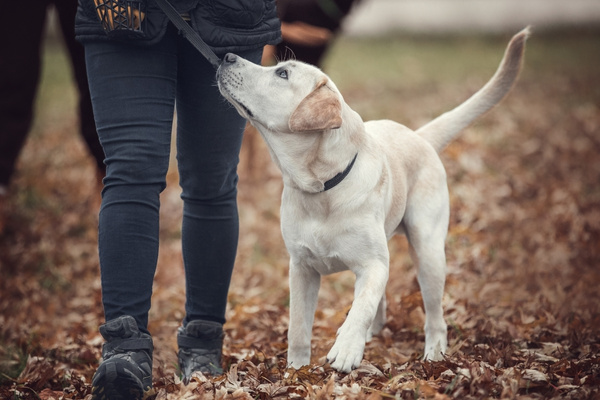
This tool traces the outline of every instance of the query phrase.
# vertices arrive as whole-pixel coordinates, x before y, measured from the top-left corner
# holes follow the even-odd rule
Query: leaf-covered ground
[[[323,279],[314,331],[312,366],[298,370],[286,369],[287,286],[287,256],[279,230],[280,177],[257,133],[247,132],[241,160],[239,193],[241,222],[239,253],[231,289],[225,347],[226,374],[210,379],[199,376],[185,387],[177,377],[175,332],[183,316],[184,291],[179,228],[181,208],[175,163],[168,174],[169,185],[162,197],[161,247],[149,325],[155,340],[154,379],[155,399],[264,398],[365,399],[600,398],[600,155],[600,35],[598,30],[533,34],[527,49],[525,69],[515,89],[503,103],[472,126],[441,155],[448,172],[451,200],[451,225],[447,243],[448,277],[444,304],[449,330],[450,353],[443,362],[421,362],[424,341],[422,301],[404,238],[390,241],[391,275],[388,287],[388,322],[383,332],[367,345],[363,364],[350,374],[335,373],[323,359],[352,301],[353,276],[345,273]],[[97,365],[102,341],[96,328],[103,322],[96,243],[98,186],[92,164],[76,131],[75,95],[60,44],[49,41],[36,122],[20,160],[18,173],[7,197],[0,198],[0,399],[90,399],[90,380]],[[365,119],[390,118],[414,128],[465,99],[491,77],[509,37],[470,37],[432,38],[392,36],[378,39],[341,38],[333,48],[325,66],[347,100]]]

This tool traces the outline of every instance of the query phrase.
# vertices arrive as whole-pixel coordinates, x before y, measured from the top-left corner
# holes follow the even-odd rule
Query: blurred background
[[[391,276],[388,286],[388,323],[383,333],[367,346],[365,357],[386,376],[359,384],[395,396],[417,398],[415,385],[457,398],[514,397],[520,396],[590,398],[599,393],[600,305],[597,290],[600,280],[600,4],[597,0],[363,0],[328,11],[336,16],[330,29],[301,19],[295,7],[308,1],[285,2],[288,47],[267,52],[279,56],[313,56],[364,120],[390,118],[414,129],[464,101],[492,76],[512,35],[527,25],[533,25],[522,74],[514,89],[504,101],[470,127],[440,155],[447,169],[451,200],[451,224],[447,243],[448,275],[445,305],[450,331],[449,363],[430,371],[417,361],[423,345],[423,312],[415,272],[403,237],[390,240]],[[41,73],[33,110],[33,120],[10,182],[0,193],[0,397],[32,398],[48,391],[85,398],[100,354],[101,339],[96,328],[103,322],[96,241],[100,186],[97,165],[80,133],[79,94],[55,12],[50,8],[41,49]],[[239,167],[240,246],[230,294],[225,354],[229,365],[248,370],[242,359],[274,364],[285,359],[288,296],[287,255],[279,229],[281,179],[258,133],[247,129]],[[149,326],[155,341],[155,385],[165,397],[181,395],[187,389],[173,385],[176,360],[175,332],[183,316],[184,286],[180,245],[181,202],[174,156],[161,200],[161,245]],[[314,331],[313,363],[322,363],[352,301],[354,276],[344,273],[323,279]],[[474,367],[490,371],[495,378],[445,374],[441,371]],[[321,377],[310,383],[319,386],[332,372],[326,369],[312,372]],[[11,64],[11,52],[0,53],[0,63]],[[255,398],[263,396],[250,384],[245,388]],[[5,103],[19,93],[1,92]],[[306,384],[301,377],[287,386]],[[222,387],[223,381],[213,381],[214,388]]]
[[[344,23],[344,32],[350,35],[363,36],[394,32],[411,32],[425,34],[446,34],[454,32],[489,33],[512,32],[528,25],[532,25],[538,30],[565,28],[584,25],[597,25],[600,20],[600,4],[593,0],[421,0],[363,0],[354,10]]]

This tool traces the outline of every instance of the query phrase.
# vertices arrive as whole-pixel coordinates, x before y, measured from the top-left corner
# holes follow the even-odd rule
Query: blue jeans
[[[224,323],[228,291],[238,243],[237,182],[237,166],[245,122],[221,96],[216,85],[214,68],[171,25],[162,41],[152,46],[97,41],[84,43],[89,83],[98,134],[106,156],[107,175],[105,179],[99,221],[99,245],[103,302],[106,321],[129,314],[136,319],[141,330],[146,332],[159,246],[159,196],[166,186],[174,109],[177,114],[177,157],[183,203],[182,246],[186,283],[185,323],[200,319]],[[240,55],[258,64],[262,54],[262,48]]]

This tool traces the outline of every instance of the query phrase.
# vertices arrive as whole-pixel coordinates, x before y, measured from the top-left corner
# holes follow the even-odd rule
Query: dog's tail
[[[520,71],[524,52],[525,43],[530,33],[529,26],[513,37],[509,43],[499,67],[494,76],[489,80],[487,84],[462,104],[452,110],[441,115],[417,130],[416,133],[420,135],[425,139],[439,152],[459,133],[478,117],[496,105],[510,90]]]

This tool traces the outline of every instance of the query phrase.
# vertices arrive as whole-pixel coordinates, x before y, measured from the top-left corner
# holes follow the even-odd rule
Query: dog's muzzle
[[[217,80],[219,89],[222,95],[231,103],[235,106],[243,117],[247,119],[252,118],[254,115],[246,105],[238,99],[238,98],[235,94],[236,89],[239,89],[243,84],[244,80],[241,74],[231,69],[240,57],[232,53],[227,53],[224,57],[222,62],[217,72]]]

